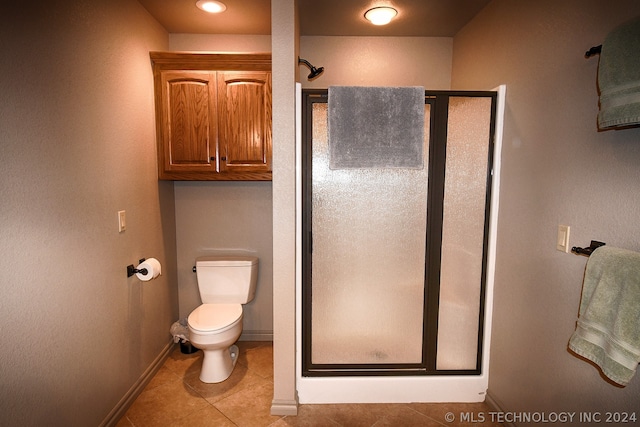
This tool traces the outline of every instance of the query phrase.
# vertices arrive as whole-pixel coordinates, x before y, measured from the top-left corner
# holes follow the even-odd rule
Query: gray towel
[[[329,88],[328,96],[329,164],[331,169],[388,168],[400,168],[423,169],[424,123],[425,100],[423,87],[366,87],[334,86]]]
[[[600,91],[600,110],[598,116],[598,125],[600,129],[640,125],[640,18],[623,25],[614,30],[606,37],[601,50],[598,72],[598,84]]]
[[[640,361],[640,253],[606,246],[602,246],[594,251],[589,258],[586,269],[577,327],[570,340],[568,348],[597,364],[608,378],[621,385],[627,385],[634,374]]]

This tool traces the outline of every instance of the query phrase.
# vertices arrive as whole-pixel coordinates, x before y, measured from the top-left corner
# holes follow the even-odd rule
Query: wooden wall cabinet
[[[218,54],[163,52],[150,52],[154,72],[156,107],[158,170],[159,179],[170,180],[271,180],[272,135],[271,74],[271,54]]]

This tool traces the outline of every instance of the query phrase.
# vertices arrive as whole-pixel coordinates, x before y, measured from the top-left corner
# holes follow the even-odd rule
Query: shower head
[[[298,58],[298,64],[303,64],[307,66],[311,71],[307,78],[309,79],[307,80],[312,80],[319,76],[319,75],[323,73],[324,69],[323,67],[316,68],[306,60],[299,57]]]

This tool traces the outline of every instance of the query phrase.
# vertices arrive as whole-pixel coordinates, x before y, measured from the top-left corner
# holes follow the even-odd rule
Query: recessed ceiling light
[[[373,25],[385,25],[389,23],[397,14],[397,10],[391,7],[376,7],[366,11],[364,15],[366,19],[370,21]]]
[[[226,5],[221,2],[213,0],[198,0],[195,5],[202,10],[211,13],[220,13],[226,10]]]

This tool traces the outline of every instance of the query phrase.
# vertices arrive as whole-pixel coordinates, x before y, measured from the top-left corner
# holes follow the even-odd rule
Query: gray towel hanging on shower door
[[[424,87],[375,87],[331,86],[328,91],[329,164],[331,169],[390,168],[423,169],[424,125]]]

